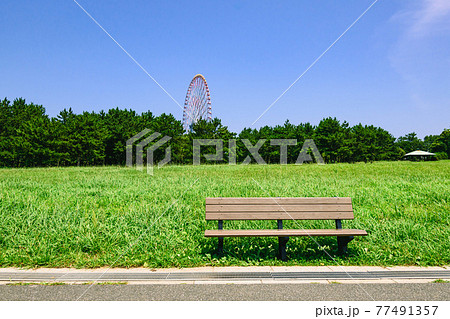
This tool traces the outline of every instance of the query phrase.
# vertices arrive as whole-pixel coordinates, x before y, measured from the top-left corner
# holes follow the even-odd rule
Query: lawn
[[[450,161],[434,162],[378,162],[370,164],[286,165],[237,165],[167,166],[155,171],[154,176],[126,167],[91,167],[8,169],[0,169],[0,266],[47,267],[98,267],[103,266],[126,267],[185,267],[215,265],[346,265],[450,265]],[[322,248],[309,238],[290,238],[287,250],[289,261],[284,263],[276,259],[277,238],[247,238],[225,239],[225,257],[219,258],[215,253],[218,239],[204,238],[203,233],[206,228],[217,228],[217,222],[206,222],[204,216],[204,197],[232,197],[304,197],[331,196],[352,197],[356,219],[343,222],[344,227],[365,229],[370,235],[357,238],[349,244],[349,254],[343,257],[337,256],[336,238],[316,237]],[[225,222],[224,227],[253,228],[276,227],[276,221]],[[286,222],[286,227],[318,228],[335,226],[333,221],[308,221],[297,223]],[[332,260],[323,250],[329,251]]]

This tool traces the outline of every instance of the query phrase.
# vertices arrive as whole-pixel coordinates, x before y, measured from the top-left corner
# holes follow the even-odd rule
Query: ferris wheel
[[[210,94],[208,86],[206,80],[203,75],[197,74],[192,80],[189,85],[185,100],[183,115],[183,127],[187,133],[192,130],[192,125],[201,119],[210,120],[212,119],[212,112]]]

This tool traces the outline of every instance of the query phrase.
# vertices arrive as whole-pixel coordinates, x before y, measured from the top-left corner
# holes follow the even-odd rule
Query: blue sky
[[[200,73],[206,77],[211,91],[213,115],[235,132],[250,126],[274,100],[371,4],[374,0],[322,1],[124,1],[77,0],[179,103],[183,104],[188,84],[195,74]],[[323,117],[332,116],[354,125],[360,123],[380,126],[388,130],[396,137],[414,131],[421,137],[430,134],[438,134],[450,124],[450,0],[380,0],[252,127],[281,124],[288,118],[292,123],[309,122],[316,125]],[[183,111],[71,0],[49,1],[4,1],[0,3],[2,18],[0,30],[0,96],[10,99],[20,97],[45,106],[48,114],[55,116],[64,108],[72,107],[75,112],[104,110],[114,107],[131,108],[139,112],[150,110],[155,114],[171,113],[181,120]]]

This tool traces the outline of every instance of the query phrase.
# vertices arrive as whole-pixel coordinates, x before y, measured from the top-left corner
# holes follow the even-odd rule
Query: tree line
[[[232,132],[216,118],[210,121],[201,120],[194,124],[191,132],[185,133],[181,122],[171,114],[153,115],[150,111],[139,114],[132,110],[115,108],[105,111],[76,114],[70,109],[64,109],[55,117],[47,116],[44,106],[26,102],[21,97],[12,102],[5,98],[0,103],[0,167],[70,166],[105,165],[125,165],[126,153],[126,141],[133,136],[145,129],[171,137],[168,143],[172,150],[171,164],[191,164],[193,156],[193,139],[223,139],[225,159],[227,161],[229,140],[237,139],[236,156],[238,164],[251,154],[241,140],[246,139],[254,145],[261,139],[296,139],[298,144],[288,147],[288,163],[295,163],[303,143],[307,139],[314,140],[323,158],[327,163],[352,162],[366,162],[401,159],[405,153],[419,149],[437,153],[439,158],[448,158],[450,154],[450,130],[446,129],[439,135],[428,135],[421,141],[414,132],[396,139],[389,132],[379,127],[359,124],[354,126],[331,117],[322,119],[317,126],[307,123],[293,124],[287,121],[283,124],[272,127],[266,126],[256,129],[245,128],[239,133]],[[280,146],[273,146],[267,141],[259,148],[259,153],[266,163],[278,163],[280,159]],[[155,160],[164,157],[164,148],[155,152]],[[202,147],[202,153],[215,152],[212,146]]]

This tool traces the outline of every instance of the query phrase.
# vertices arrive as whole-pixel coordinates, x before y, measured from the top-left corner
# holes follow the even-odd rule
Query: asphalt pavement
[[[34,300],[51,301],[60,300],[64,301],[77,300],[122,301],[246,301],[252,300],[261,301],[349,301],[354,300],[397,301],[450,301],[450,283],[414,283],[392,284],[292,284],[225,284],[203,285],[181,284],[138,284],[128,285],[124,284],[106,285],[60,285],[56,286],[34,285],[0,285],[0,300]]]

